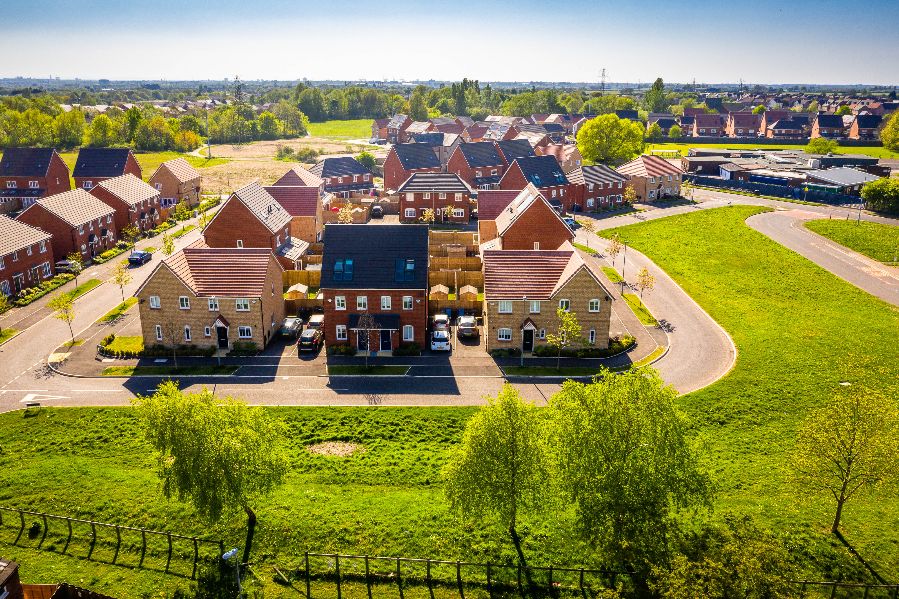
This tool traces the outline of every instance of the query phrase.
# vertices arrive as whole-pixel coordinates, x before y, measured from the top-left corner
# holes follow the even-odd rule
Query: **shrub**
[[[232,350],[228,352],[229,356],[251,355],[257,353],[259,349],[257,343],[251,341],[247,342],[238,341],[233,344]]]
[[[43,281],[37,286],[26,289],[19,293],[14,303],[17,306],[21,307],[29,304],[69,281],[74,279],[74,275],[66,273],[56,275],[51,279]]]
[[[347,344],[336,344],[332,345],[327,345],[327,355],[333,355],[352,356],[356,354],[356,349],[354,346]]]
[[[491,356],[495,358],[513,357],[517,357],[521,355],[521,351],[520,348],[498,348],[500,349],[495,349],[490,352]]]
[[[281,160],[292,161],[294,157],[294,151],[292,147],[288,146],[281,146],[279,145],[276,150],[276,159]]]
[[[421,347],[418,343],[413,342],[409,343],[402,343],[392,351],[394,356],[419,356],[421,353]]]
[[[300,162],[307,163],[311,163],[316,161],[321,152],[319,150],[312,148],[300,148],[294,153],[294,157],[295,161]]]
[[[222,201],[219,197],[204,200],[198,205],[197,210],[200,212],[204,212],[216,206]]]
[[[114,248],[103,252],[98,256],[91,259],[94,264],[101,264],[107,262],[120,255],[130,248],[130,244],[121,242]]]
[[[159,225],[148,232],[148,236],[153,237],[167,231],[175,226],[171,221],[165,221]]]

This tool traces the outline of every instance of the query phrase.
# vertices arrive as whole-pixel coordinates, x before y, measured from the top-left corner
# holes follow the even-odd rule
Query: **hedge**
[[[356,349],[354,346],[347,344],[333,344],[327,346],[327,355],[333,355],[354,356],[356,353]]]
[[[24,290],[20,292],[17,298],[13,303],[20,307],[28,305],[38,299],[58,288],[67,282],[75,279],[74,275],[67,273],[63,273],[55,276],[51,279],[43,281],[39,285]]]
[[[153,345],[145,348],[141,351],[136,352],[130,351],[110,351],[108,348],[115,338],[115,334],[110,334],[103,338],[97,347],[97,351],[101,356],[118,359],[130,359],[146,357],[167,357],[173,355],[172,348],[161,345]],[[176,354],[179,356],[194,356],[210,357],[214,355],[217,347],[213,346],[202,348],[191,345],[178,345]]]
[[[393,356],[419,356],[421,353],[421,346],[417,343],[411,342],[409,343],[402,343],[397,347],[393,351]]]
[[[602,358],[617,354],[628,349],[634,345],[636,341],[634,337],[629,335],[625,335],[622,337],[616,337],[609,339],[609,348],[602,348],[586,346],[564,348],[561,352],[561,357],[578,358]],[[557,357],[560,351],[554,346],[546,344],[537,346],[533,349],[533,355],[539,357]]]

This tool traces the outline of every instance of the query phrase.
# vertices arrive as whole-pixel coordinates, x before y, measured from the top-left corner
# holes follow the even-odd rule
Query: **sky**
[[[598,81],[603,67],[610,82],[649,82],[660,76],[670,82],[743,83],[898,84],[899,76],[899,0],[871,0],[858,4],[841,0],[663,1],[553,0],[443,0],[439,2],[407,0],[292,0],[2,0],[6,17],[0,43],[0,76],[171,80],[274,79],[456,80],[466,77],[483,81]]]

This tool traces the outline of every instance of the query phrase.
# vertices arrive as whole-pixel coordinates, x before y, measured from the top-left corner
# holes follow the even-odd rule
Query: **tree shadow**
[[[844,536],[838,529],[834,534],[853,556],[857,558],[859,561],[880,584],[889,584],[873,567],[870,563],[868,563]]]

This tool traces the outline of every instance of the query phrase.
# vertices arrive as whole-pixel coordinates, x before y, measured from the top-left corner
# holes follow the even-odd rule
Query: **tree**
[[[656,141],[662,138],[663,134],[660,125],[656,122],[650,125],[647,129],[646,134],[646,138],[653,141]]]
[[[61,293],[55,297],[48,303],[48,307],[54,311],[53,317],[67,323],[70,329],[71,339],[73,346],[75,342],[74,331],[72,326],[75,316],[75,312],[72,297],[67,293]]]
[[[79,146],[83,143],[86,124],[84,113],[79,109],[73,109],[68,112],[62,112],[54,119],[54,136],[59,146],[65,148],[73,148]]]
[[[88,137],[89,145],[97,147],[105,147],[113,145],[118,141],[119,131],[118,124],[113,121],[110,117],[104,114],[100,114],[92,119],[88,132]]]
[[[618,254],[623,250],[623,245],[621,241],[618,232],[612,235],[609,241],[607,252],[612,259],[613,268]]]
[[[123,303],[125,300],[124,291],[124,287],[133,280],[127,265],[127,261],[121,260],[115,267],[112,280],[120,289]]]
[[[133,137],[136,149],[155,151],[169,149],[174,147],[174,134],[165,119],[160,116],[156,116],[149,120],[141,120],[137,126]],[[130,109],[126,114],[131,113]]]
[[[461,444],[455,449],[443,471],[446,492],[451,508],[466,517],[482,518],[486,515],[497,517],[508,530],[522,565],[526,564],[516,527],[519,511],[540,507],[550,477],[548,463],[542,441],[542,423],[539,411],[533,404],[525,402],[516,388],[506,383],[495,398],[488,398],[488,402],[467,423]]]
[[[899,442],[899,412],[894,401],[869,390],[841,392],[825,405],[811,413],[800,427],[792,463],[798,483],[807,491],[825,493],[833,497],[837,505],[831,530],[834,534],[838,532],[844,505],[859,492],[877,487],[888,480],[895,479],[899,462],[896,446]]]
[[[124,227],[121,232],[122,236],[126,241],[127,243],[131,245],[133,251],[135,243],[140,236],[140,230],[133,224],[129,224]]]
[[[632,184],[626,184],[623,196],[623,200],[627,203],[632,205],[637,199],[636,190]]]
[[[679,139],[683,136],[683,132],[681,126],[674,124],[669,130],[668,137],[671,139]]]
[[[822,137],[811,138],[804,151],[813,154],[829,154],[834,152],[838,148],[838,143],[834,140]]]
[[[752,111],[752,114],[756,115],[760,115],[766,113],[766,109],[764,105],[759,105],[755,107],[754,107]]]
[[[667,108],[669,104],[665,92],[664,82],[661,78],[657,78],[644,96],[644,102],[646,109],[650,112],[664,112]]]
[[[409,102],[409,112],[410,118],[414,121],[424,121],[428,119],[428,110],[425,97],[426,89],[422,86],[416,87],[411,96]]]
[[[368,169],[373,170],[376,164],[376,159],[370,152],[364,151],[357,155],[355,159]]]
[[[270,140],[277,139],[280,135],[282,129],[281,124],[272,112],[268,111],[265,111],[258,116],[259,130],[261,138],[265,140]]]
[[[137,106],[133,106],[124,112],[124,126],[123,137],[126,142],[129,142],[135,139],[138,129],[144,120],[140,110]]]
[[[817,113],[819,110],[819,104],[817,100],[812,100],[814,101],[810,102],[806,108],[806,112],[813,113]]]
[[[561,354],[564,349],[575,345],[579,345],[583,343],[583,339],[581,335],[582,328],[574,312],[559,307],[556,312],[558,320],[557,330],[553,333],[548,333],[546,337],[547,344],[557,349],[557,370],[560,370],[561,364]]]
[[[165,256],[170,256],[174,252],[175,248],[174,239],[168,233],[164,232],[162,239],[162,251]]]
[[[349,224],[353,223],[354,217],[354,210],[352,204],[347,201],[338,211],[337,218],[337,222],[343,224]]]
[[[550,430],[548,446],[553,449],[559,487],[574,504],[578,531],[584,540],[600,549],[607,561],[634,573],[635,583],[645,588],[652,567],[666,562],[671,532],[676,529],[675,517],[678,510],[708,504],[711,493],[709,476],[699,467],[699,460],[687,436],[688,425],[675,407],[677,391],[667,386],[653,369],[632,369],[616,375],[603,370],[589,385],[566,380],[561,390],[550,398],[548,419]]]
[[[868,209],[881,212],[886,212],[899,213],[899,179],[893,178],[883,178],[867,183],[861,189],[861,196],[865,201]]]
[[[590,242],[596,230],[596,223],[592,218],[588,218],[580,221],[579,222],[583,230],[587,235],[587,247],[590,248]]]
[[[134,401],[147,439],[158,453],[159,472],[165,496],[191,502],[200,514],[213,523],[239,507],[247,516],[247,536],[242,559],[243,563],[249,562],[256,519],[252,505],[260,497],[269,493],[282,482],[289,465],[284,449],[284,423],[270,418],[262,408],[251,407],[231,397],[221,398],[206,389],[198,393],[183,393],[175,381],[165,381],[152,396],[138,396]]]
[[[66,259],[69,263],[69,269],[74,276],[76,287],[78,286],[78,275],[82,272],[84,267],[82,254],[76,250],[66,256]]]
[[[357,326],[357,335],[364,335],[365,347],[366,347],[365,356],[365,368],[367,369],[369,365],[369,357],[371,352],[372,340],[372,331],[379,331],[379,326],[373,315],[367,311],[365,311],[360,314]]]
[[[653,275],[648,271],[646,267],[643,267],[638,273],[634,284],[639,291],[640,300],[642,304],[642,296],[645,290],[651,291],[654,287],[655,279]]]
[[[833,113],[837,116],[844,116],[852,114],[852,109],[847,105],[842,105]]]
[[[606,114],[587,121],[578,131],[576,142],[578,149],[584,159],[593,162],[623,162],[632,158],[642,152],[644,147],[643,128],[640,124],[626,119],[621,119],[613,114]]]
[[[424,223],[429,225],[434,223],[436,219],[436,215],[435,211],[431,208],[427,208],[422,211],[420,221]]]
[[[299,94],[297,101],[297,108],[312,121],[317,122],[326,120],[327,116],[327,110],[324,97],[321,91],[316,88],[307,88]]]
[[[880,137],[884,147],[895,152],[899,152],[899,111],[896,111],[885,123],[880,133]]]

